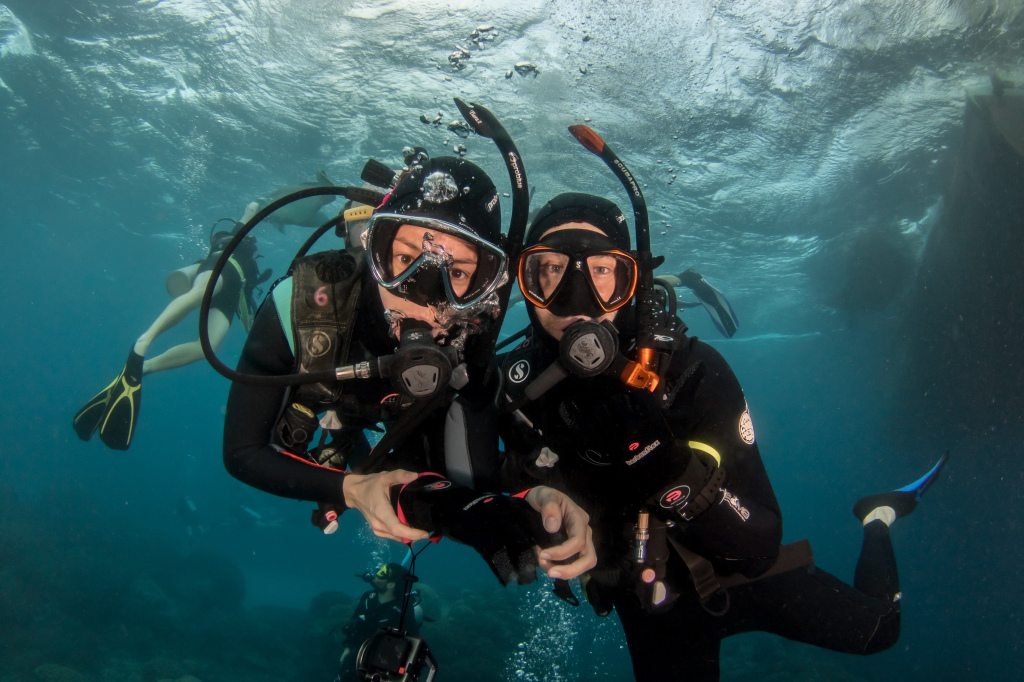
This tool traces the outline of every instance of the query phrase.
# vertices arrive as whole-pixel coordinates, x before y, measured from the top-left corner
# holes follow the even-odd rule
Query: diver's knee
[[[863,655],[871,655],[888,649],[895,645],[899,639],[901,626],[899,611],[895,611],[882,617],[867,644],[862,652]]]

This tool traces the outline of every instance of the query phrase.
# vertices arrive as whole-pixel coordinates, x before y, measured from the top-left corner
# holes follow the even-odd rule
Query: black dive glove
[[[392,487],[391,497],[400,521],[412,527],[441,534],[476,550],[484,559],[502,584],[506,585],[514,579],[521,585],[535,581],[537,564],[533,548],[537,545],[548,547],[557,544],[565,537],[563,532],[552,534],[545,531],[540,514],[523,499],[490,493],[482,493],[454,484],[438,475],[425,475],[410,484]]]

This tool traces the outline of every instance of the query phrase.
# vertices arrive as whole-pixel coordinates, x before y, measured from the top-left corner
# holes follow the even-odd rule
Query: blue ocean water
[[[458,144],[504,188],[507,175],[492,143],[419,121],[421,115],[458,119],[452,96],[480,102],[499,116],[522,152],[537,205],[564,190],[588,191],[626,202],[612,175],[568,136],[566,126],[587,120],[645,183],[655,252],[666,255],[666,272],[696,267],[731,299],[742,324],[737,338],[723,340],[699,308],[685,313],[692,332],[719,348],[743,384],[765,463],[784,513],[786,540],[811,538],[818,566],[851,581],[861,532],[849,509],[858,497],[912,481],[948,448],[954,459],[915,515],[893,527],[904,597],[902,638],[895,648],[867,659],[843,656],[761,635],[738,636],[723,646],[724,680],[1014,679],[1023,677],[1020,585],[1014,552],[1022,545],[1020,419],[994,430],[968,424],[957,432],[929,426],[957,416],[918,413],[898,403],[905,304],[897,283],[913,276],[955,169],[968,93],[990,88],[991,76],[1024,82],[1024,3],[991,0],[842,1],[724,0],[619,3],[592,1],[379,2],[236,0],[4,0],[0,6],[0,219],[3,223],[0,504],[0,681],[65,679],[134,680],[331,679],[329,631],[365,586],[355,575],[404,552],[373,538],[354,513],[328,538],[308,524],[310,505],[266,496],[231,479],[221,465],[220,444],[227,382],[203,363],[146,378],[138,435],[127,454],[79,441],[69,424],[80,405],[115,376],[131,344],[166,304],[165,274],[205,255],[208,226],[281,187],[312,180],[321,168],[337,183],[354,183],[369,156],[398,167],[406,144],[441,155]],[[555,680],[630,679],[629,662],[616,622],[558,604],[540,587],[503,592],[474,553],[446,542],[424,553],[418,566],[437,622],[423,630],[453,678]],[[266,266],[281,274],[309,228],[261,226],[257,235]],[[852,255],[893,268],[851,285]],[[207,530],[189,535],[179,507],[183,496],[193,500]],[[195,337],[194,316],[160,340],[154,350]],[[232,365],[245,338],[236,323],[219,355]],[[858,247],[879,233],[905,260]],[[330,590],[341,591],[334,611],[313,600]],[[472,31],[487,24],[496,38],[472,43]],[[508,329],[526,324],[522,309],[514,309]],[[451,64],[458,45],[471,55]]]

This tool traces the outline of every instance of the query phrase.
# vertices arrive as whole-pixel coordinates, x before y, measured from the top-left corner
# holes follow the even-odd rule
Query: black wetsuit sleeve
[[[294,499],[333,503],[341,510],[345,508],[342,488],[344,473],[277,450],[271,444],[276,423],[289,390],[285,387],[258,386],[236,382],[232,384],[227,401],[223,443],[224,466],[230,474],[242,482],[268,493]],[[243,373],[269,376],[287,374],[293,372],[294,358],[284,334],[273,299],[269,296],[257,315],[240,357],[238,370]]]
[[[739,571],[749,576],[760,574],[769,567],[777,556],[782,534],[781,513],[755,441],[753,427],[741,387],[731,368],[717,351],[706,344],[694,340],[691,353],[679,353],[683,366],[673,367],[671,373],[684,378],[691,371],[692,388],[683,387],[668,408],[666,416],[675,435],[684,434],[692,451],[702,451],[706,445],[719,454],[725,477],[723,488],[709,508],[692,521],[678,524],[675,533],[691,547],[723,569]]]

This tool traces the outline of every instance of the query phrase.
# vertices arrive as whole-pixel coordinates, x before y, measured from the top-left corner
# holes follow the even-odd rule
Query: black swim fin
[[[706,282],[702,276],[693,269],[689,269],[677,276],[681,286],[691,289],[705,308],[716,327],[727,339],[735,335],[739,324],[738,319],[728,300],[723,294]]]
[[[881,507],[890,507],[895,513],[897,519],[908,515],[914,511],[923,494],[935,481],[938,477],[942,468],[949,459],[948,450],[926,474],[914,482],[902,488],[884,493],[869,496],[858,500],[854,507],[853,512],[857,518],[863,522],[864,518],[874,510]]]
[[[132,440],[141,402],[141,383],[144,358],[134,352],[133,347],[124,368],[115,380],[86,404],[74,417],[73,426],[80,439],[88,441],[98,429],[103,442],[109,447],[118,450],[128,450]]]

